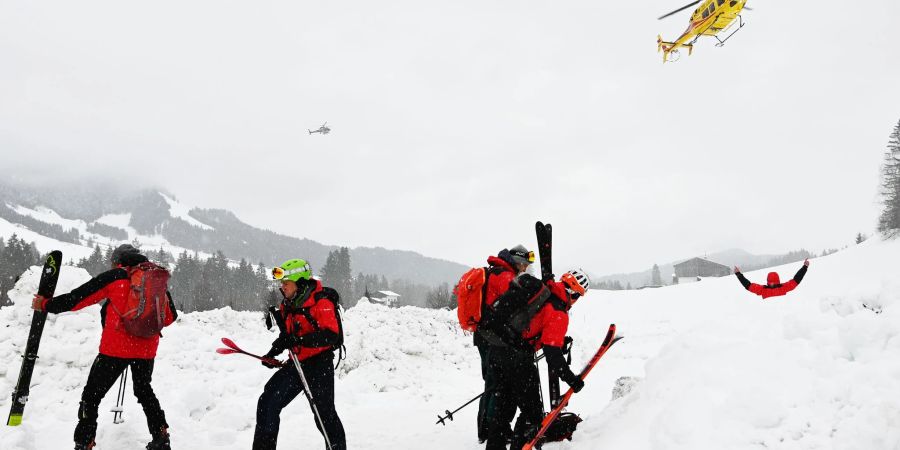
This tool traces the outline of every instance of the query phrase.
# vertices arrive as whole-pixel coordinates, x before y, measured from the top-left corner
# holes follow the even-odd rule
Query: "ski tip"
[[[8,421],[7,425],[10,426],[17,426],[21,425],[22,421],[22,415],[20,414],[11,414],[8,419]]]

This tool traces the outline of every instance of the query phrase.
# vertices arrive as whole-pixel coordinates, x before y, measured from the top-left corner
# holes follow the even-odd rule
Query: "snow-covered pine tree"
[[[879,219],[879,231],[885,232],[900,229],[900,122],[898,122],[890,136],[882,168],[882,174],[881,195],[884,208]]]

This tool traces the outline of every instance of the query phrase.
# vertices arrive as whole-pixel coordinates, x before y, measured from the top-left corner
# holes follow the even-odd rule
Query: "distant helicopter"
[[[658,50],[663,52],[663,62],[669,61],[669,54],[679,54],[678,49],[685,46],[691,55],[693,46],[700,36],[713,36],[718,40],[717,47],[723,46],[727,40],[743,27],[744,23],[740,14],[743,9],[752,10],[745,6],[747,0],[697,0],[683,7],[659,17],[659,21],[702,2],[701,6],[696,9],[692,15],[687,30],[677,39],[673,42],[664,41],[658,34]],[[733,32],[723,39],[718,38],[718,33],[733,26],[736,18],[739,26]]]
[[[314,133],[320,133],[324,135],[327,135],[332,130],[327,126],[327,122],[326,121],[323,125],[316,130],[308,130],[308,131],[310,135]]]

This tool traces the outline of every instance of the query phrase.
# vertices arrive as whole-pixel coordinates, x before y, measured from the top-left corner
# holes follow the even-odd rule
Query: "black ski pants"
[[[511,438],[510,450],[520,450],[535,433],[543,417],[538,369],[535,364],[533,353],[506,347],[491,346],[488,352],[490,366],[496,379],[496,390],[493,396],[496,414],[491,418],[486,450],[505,450],[507,441]],[[517,408],[520,413],[511,437],[509,435],[509,427]]]
[[[303,391],[302,383],[294,365],[289,359],[284,366],[277,370],[267,383],[257,405],[257,421],[252,450],[276,450],[280,422],[280,412]],[[319,431],[327,434],[332,445],[331,450],[346,450],[345,432],[334,406],[334,381],[333,352],[325,352],[300,363],[310,388],[311,393],[325,428],[324,432],[315,416],[313,419]]]
[[[98,354],[91,367],[82,396],[78,413],[79,420],[74,433],[74,439],[76,443],[88,444],[94,440],[97,428],[98,409],[101,401],[123,372],[126,367],[130,367],[133,381],[132,385],[134,394],[144,411],[147,421],[149,431],[154,438],[161,433],[161,429],[168,428],[164,412],[151,386],[151,382],[154,363],[154,359],[124,359]]]
[[[505,404],[505,412],[497,410],[496,396],[492,394],[497,390],[497,378],[494,373],[494,369],[490,365],[489,353],[491,346],[482,340],[475,339],[475,344],[479,352],[481,363],[481,370],[484,383],[484,393],[479,402],[479,408],[477,417],[478,433],[478,438],[479,442],[483,442],[487,440],[490,432],[490,426],[495,416],[506,417],[511,417],[515,415],[516,406],[513,404]],[[505,434],[511,436],[512,430],[508,422],[505,425]]]

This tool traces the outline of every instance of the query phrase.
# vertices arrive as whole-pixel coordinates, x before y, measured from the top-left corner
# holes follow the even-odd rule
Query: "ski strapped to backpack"
[[[135,336],[147,338],[159,335],[162,329],[174,321],[174,313],[171,309],[167,290],[170,274],[168,270],[151,262],[144,262],[137,265],[123,268],[128,274],[131,287],[123,312],[113,308],[120,317],[122,325],[128,333]]]

